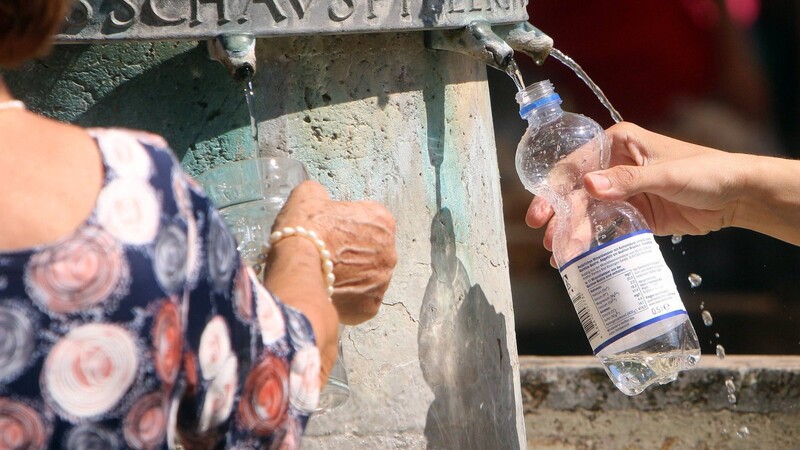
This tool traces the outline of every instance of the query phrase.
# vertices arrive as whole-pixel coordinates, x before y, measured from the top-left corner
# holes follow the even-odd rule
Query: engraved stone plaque
[[[61,43],[127,40],[183,40],[204,39],[227,33],[249,33],[260,36],[381,32],[461,27],[478,18],[493,24],[517,23],[527,20],[526,5],[528,0],[77,0],[58,39]]]

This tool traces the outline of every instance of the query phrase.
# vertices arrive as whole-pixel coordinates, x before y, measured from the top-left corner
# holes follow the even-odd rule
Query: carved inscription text
[[[439,28],[451,28],[465,25],[476,18],[495,23],[509,23],[527,20],[526,8],[527,0],[75,0],[72,12],[68,15],[63,33],[58,38],[62,41],[185,39],[199,39],[226,33],[252,33],[258,36],[303,34],[387,31]]]

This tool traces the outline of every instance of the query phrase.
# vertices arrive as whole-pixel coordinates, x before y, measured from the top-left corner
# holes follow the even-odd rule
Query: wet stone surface
[[[767,449],[800,448],[800,361],[800,357],[732,356],[721,362],[708,354],[698,368],[682,373],[676,381],[667,385],[652,387],[636,397],[627,397],[616,389],[594,357],[547,358],[543,357],[521,357],[521,380],[528,445],[531,449],[616,449],[620,448],[717,449]],[[729,402],[726,382],[733,379],[736,390],[736,403]],[[749,433],[738,433],[745,428]]]

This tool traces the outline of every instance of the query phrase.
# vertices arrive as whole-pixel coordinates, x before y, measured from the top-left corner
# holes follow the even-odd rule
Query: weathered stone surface
[[[712,356],[705,356],[698,368],[682,373],[675,382],[663,386],[651,387],[639,396],[629,397],[616,390],[595,357],[555,358],[521,357],[521,370],[528,448],[552,450],[561,449],[590,450],[623,449],[800,449],[800,357],[770,357],[730,356],[721,362]],[[736,389],[736,404],[729,403],[725,381],[732,378]],[[744,426],[748,436],[741,435]]]
[[[254,149],[249,131],[249,119],[242,86],[234,82],[219,63],[209,60],[204,46],[195,42],[164,42],[136,44],[77,45],[57,46],[50,56],[30,63],[16,71],[3,74],[13,92],[26,102],[31,109],[61,120],[85,126],[110,126],[143,129],[164,136],[181,159],[184,166],[191,174],[197,174],[215,165],[251,155]]]
[[[365,448],[512,449],[524,447],[524,426],[499,181],[485,66],[462,55],[425,49],[423,32],[262,39],[257,42],[258,70],[255,80],[256,114],[264,154],[290,155],[307,163],[310,173],[340,199],[371,199],[384,202],[397,218],[399,263],[378,318],[361,326],[346,329],[343,342],[353,397],[341,408],[312,420],[304,448],[361,449]],[[6,76],[16,94],[39,112],[86,126],[125,126],[164,134],[179,155],[185,168],[193,175],[217,165],[254,154],[242,84],[233,83],[220,64],[207,59],[204,48],[191,43],[58,46],[53,55]]]
[[[378,318],[345,332],[344,348],[352,389],[352,399],[340,409],[313,419],[304,446],[310,448],[361,449],[365,448],[504,449],[520,448],[524,442],[515,342],[501,209],[501,202],[485,66],[460,54],[426,50],[421,33],[404,33],[259,40],[257,54],[262,65],[255,78],[256,93],[264,93],[257,105],[259,132],[268,153],[293,156],[307,162],[312,176],[330,188],[335,198],[371,198],[385,203],[397,218],[399,264]]]

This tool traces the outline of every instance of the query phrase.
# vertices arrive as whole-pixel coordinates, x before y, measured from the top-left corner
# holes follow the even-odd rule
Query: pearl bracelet
[[[264,247],[264,254],[267,254],[273,245],[286,238],[296,236],[310,240],[318,250],[320,258],[326,290],[329,300],[333,294],[334,288],[335,276],[333,272],[334,266],[330,253],[327,249],[325,242],[312,230],[307,230],[301,226],[295,227],[286,227],[272,232],[269,238],[269,242]]]

